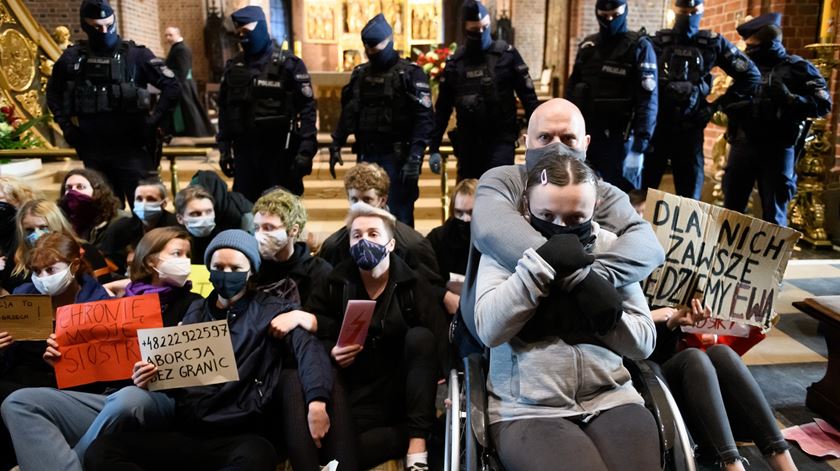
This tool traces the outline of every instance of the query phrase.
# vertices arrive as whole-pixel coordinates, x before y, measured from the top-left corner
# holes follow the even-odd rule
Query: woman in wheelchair
[[[728,345],[714,345],[703,351],[697,348],[688,348],[678,351],[678,344],[683,335],[679,327],[692,324],[711,315],[711,310],[695,298],[690,308],[676,309],[667,307],[654,310],[652,314],[657,326],[657,346],[650,359],[661,367],[661,371],[686,421],[688,429],[699,446],[698,456],[701,461],[707,458],[716,461],[727,471],[743,471],[745,468],[734,438],[754,442],[774,471],[797,470],[788,450],[789,446],[780,432],[771,409],[757,383],[738,355]]]
[[[589,268],[596,254],[607,250],[617,236],[599,228],[592,218],[597,201],[596,176],[581,160],[563,156],[544,160],[529,171],[524,203],[531,225],[550,241],[541,247],[525,251],[513,274],[490,256],[482,256],[478,270],[475,321],[480,339],[491,348],[487,383],[490,434],[505,469],[511,471],[567,467],[578,470],[660,470],[659,441],[655,421],[631,383],[630,374],[623,365],[622,358],[644,359],[654,350],[655,328],[639,284],[634,283],[618,290]]]

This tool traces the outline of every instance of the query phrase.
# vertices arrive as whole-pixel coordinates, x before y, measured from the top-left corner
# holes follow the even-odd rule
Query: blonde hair
[[[396,227],[396,218],[389,212],[379,208],[374,207],[364,202],[358,202],[351,206],[346,219],[345,222],[348,231],[350,230],[353,222],[360,217],[377,217],[382,220],[391,238],[394,238]]]
[[[255,215],[261,212],[274,215],[280,218],[286,229],[287,233],[294,225],[298,225],[298,236],[302,233],[304,227],[307,221],[307,213],[305,208],[298,197],[282,189],[277,189],[261,196],[255,203],[252,211]]]
[[[453,190],[449,205],[449,216],[452,217],[455,211],[455,200],[458,195],[475,196],[478,183],[478,179],[466,179],[459,181]]]
[[[41,197],[41,194],[35,190],[22,180],[18,178],[10,176],[0,176],[0,190],[4,193],[8,203],[18,208],[24,203],[33,199]]]
[[[18,244],[15,254],[15,267],[12,273],[15,276],[22,274],[27,277],[30,275],[29,270],[25,265],[26,257],[31,249],[26,241],[26,235],[22,226],[23,219],[27,216],[34,216],[44,218],[51,232],[60,232],[74,239],[78,244],[82,243],[72,227],[58,206],[54,202],[41,198],[26,201],[17,213],[15,218]]]

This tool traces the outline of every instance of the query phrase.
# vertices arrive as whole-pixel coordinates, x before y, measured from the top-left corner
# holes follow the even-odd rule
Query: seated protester
[[[15,254],[16,265],[12,273],[13,276],[21,275],[28,277],[30,274],[23,264],[29,252],[39,238],[48,233],[59,232],[72,237],[81,245],[83,257],[92,270],[92,275],[101,283],[107,283],[120,278],[115,265],[108,260],[99,249],[90,244],[80,240],[62,212],[55,203],[42,199],[35,199],[27,202],[21,207],[16,216],[17,239],[25,242],[18,244]]]
[[[227,184],[215,171],[207,170],[199,170],[190,181],[190,186],[199,186],[203,188],[211,195],[214,202],[214,207],[217,225],[223,228],[239,228],[249,232],[253,229],[252,218],[253,203],[240,193],[229,191]]]
[[[193,254],[191,258],[191,264],[202,264],[203,254],[209,244],[216,235],[223,230],[238,228],[238,226],[232,227],[221,227],[216,224],[215,218],[214,201],[207,191],[199,186],[190,186],[178,192],[175,199],[176,221],[187,230],[192,237]]]
[[[130,248],[134,248],[145,233],[155,228],[179,225],[176,216],[166,211],[167,197],[166,186],[157,178],[148,178],[139,181],[134,193],[133,214],[132,218],[124,218],[113,222],[103,234],[100,248],[108,258],[116,264],[120,273],[125,273],[128,265],[127,256]]]
[[[435,298],[442,301],[446,292],[444,278],[440,277],[439,270],[431,244],[418,231],[397,220],[394,237],[396,241],[397,253],[409,266],[432,284],[435,289]],[[362,162],[345,172],[344,183],[350,205],[361,201],[377,208],[385,209],[390,185],[390,180],[386,171],[376,164]],[[317,255],[334,267],[343,261],[351,258],[349,245],[348,227],[343,227],[324,240]]]
[[[92,276],[90,268],[81,255],[81,247],[73,237],[57,232],[42,236],[27,256],[26,265],[31,274],[31,280],[17,287],[13,294],[42,294],[50,296],[53,309],[71,304],[102,300],[110,298],[103,288]],[[17,390],[26,387],[57,387],[54,369],[42,360],[42,356],[47,346],[46,341],[16,341],[8,332],[0,332],[0,402]],[[5,427],[0,423],[0,469],[8,470],[17,464],[9,433]]]
[[[23,389],[12,394],[2,407],[3,418],[10,430],[22,469],[81,469],[81,461],[87,448],[98,435],[118,430],[130,429],[145,425],[159,428],[164,424],[162,411],[171,410],[173,406],[165,395],[154,395],[126,386],[125,381],[79,386],[76,391],[58,390],[54,386]],[[132,278],[126,289],[126,296],[155,293],[160,297],[163,326],[174,326],[180,323],[192,301],[201,300],[200,296],[189,291],[189,286],[185,284],[189,271],[189,236],[176,226],[151,230],[139,242],[132,267]],[[47,341],[46,353],[42,348],[43,357],[51,366],[61,355],[61,348],[54,334]],[[44,455],[39,443],[43,443],[44,437],[50,437],[52,454]],[[97,288],[107,297],[102,287],[96,282]],[[39,240],[54,236],[59,234],[48,234]]]
[[[450,274],[465,275],[470,248],[470,224],[474,203],[475,191],[478,183],[477,179],[464,179],[457,184],[453,192],[449,210],[450,218],[441,226],[433,229],[427,236],[435,252],[441,277],[448,281],[444,304],[448,312],[454,315],[459,307],[461,282],[451,279]]]
[[[693,299],[691,308],[677,309],[666,307],[652,311],[657,330],[657,346],[650,359],[659,365],[693,438],[699,446],[698,454],[699,460],[717,463],[725,470],[745,470],[744,459],[738,452],[736,441],[754,441],[773,470],[797,470],[789,452],[789,446],[779,429],[773,413],[758,384],[737,353],[725,345],[713,345],[705,351],[695,348],[677,349],[678,342],[684,335],[679,327],[693,324],[711,315],[711,309],[703,307],[699,300]]]
[[[331,356],[340,368],[340,377],[348,396],[357,438],[360,468],[366,469],[388,460],[406,457],[406,469],[413,470],[427,469],[426,441],[435,418],[434,404],[437,379],[441,377],[448,346],[446,315],[435,298],[430,283],[412,270],[395,252],[395,218],[391,213],[364,203],[356,203],[351,207],[347,220],[351,258],[340,262],[311,296],[306,311],[316,314],[318,334],[332,347]],[[376,300],[376,306],[364,345],[337,346],[337,341],[348,300]]]
[[[131,296],[155,293],[159,296],[163,321],[166,326],[178,326],[192,302],[203,299],[199,294],[191,292],[192,283],[187,280],[191,272],[191,264],[190,259],[191,247],[189,235],[178,227],[155,228],[145,234],[138,244],[131,263],[130,276],[131,281],[125,289],[125,296]]]
[[[549,242],[527,249],[513,271],[489,255],[481,256],[476,283],[475,323],[480,340],[491,348],[488,380],[488,410],[492,440],[504,467],[510,471],[549,469],[560,463],[573,463],[576,470],[652,470],[661,467],[657,424],[633,386],[621,356],[644,360],[654,349],[656,331],[639,282],[617,289],[592,269],[593,254],[607,252],[617,236],[601,228],[592,220],[597,200],[597,181],[594,171],[573,155],[543,160],[528,172],[525,202],[531,226],[547,238]]]
[[[65,176],[60,188],[60,198],[57,202],[79,237],[95,246],[101,243],[102,236],[109,225],[115,220],[127,216],[121,211],[122,203],[113,193],[111,188],[102,174],[95,170],[86,168],[70,170]]]
[[[15,177],[7,176],[0,176],[0,295],[9,294],[14,288],[27,281],[23,275],[12,276],[15,266],[14,256],[19,240],[16,233],[15,217],[19,208],[26,202],[39,196],[27,183]]]
[[[172,390],[170,402],[176,406],[166,410],[165,417],[175,425],[169,432],[149,432],[119,433],[100,437],[87,453],[84,466],[88,470],[139,469],[158,470],[164,462],[172,469],[225,469],[274,470],[278,461],[275,450],[268,438],[276,421],[273,413],[280,404],[280,375],[290,361],[297,364],[309,411],[310,434],[320,439],[326,434],[330,421],[326,408],[333,386],[331,367],[326,352],[316,338],[302,329],[293,329],[280,341],[270,336],[269,325],[276,314],[292,309],[295,304],[253,290],[248,281],[259,269],[261,263],[257,243],[252,236],[241,230],[229,230],[218,234],[207,248],[205,260],[214,289],[207,299],[192,303],[182,322],[188,324],[227,319],[239,374],[239,381]],[[133,378],[136,386],[143,389],[157,373],[156,365],[140,361],[135,366]],[[294,354],[294,360],[283,357],[286,349]],[[167,396],[160,393],[146,393],[155,396]]]

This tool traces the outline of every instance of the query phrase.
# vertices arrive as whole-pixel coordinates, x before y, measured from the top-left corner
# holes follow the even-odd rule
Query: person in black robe
[[[199,96],[196,84],[192,76],[192,52],[184,41],[178,28],[169,26],[165,31],[165,40],[171,47],[166,59],[165,63],[174,73],[181,87],[181,93],[178,105],[175,110],[171,119],[164,128],[168,134],[175,136],[205,137],[214,135],[213,129]]]

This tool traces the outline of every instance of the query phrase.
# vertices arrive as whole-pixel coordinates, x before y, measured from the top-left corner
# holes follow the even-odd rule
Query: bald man
[[[525,249],[542,247],[547,240],[525,220],[519,210],[526,185],[527,169],[544,158],[571,153],[584,160],[590,140],[582,114],[575,105],[565,99],[553,99],[537,107],[530,119],[526,141],[526,164],[497,167],[486,172],[481,178],[476,194],[471,227],[472,245],[460,306],[464,326],[477,338],[473,320],[475,297],[475,282],[479,259],[482,254],[489,255],[513,272]],[[598,254],[592,269],[618,288],[642,281],[657,267],[664,262],[664,252],[649,225],[635,212],[625,192],[604,181],[600,181],[598,187],[599,204],[594,215],[596,223],[620,236],[608,252]],[[463,354],[467,352],[461,344]]]

